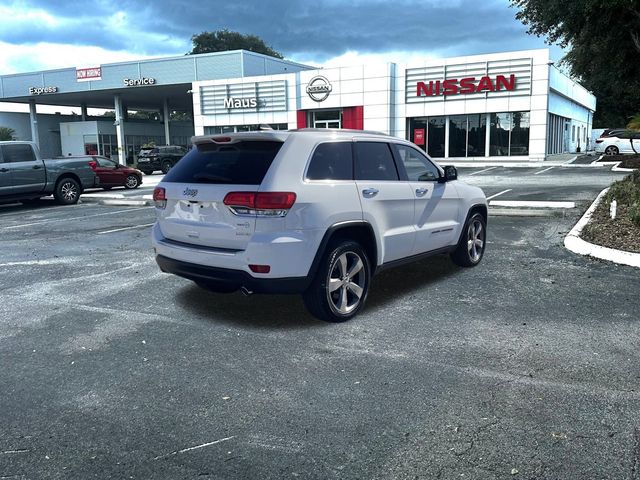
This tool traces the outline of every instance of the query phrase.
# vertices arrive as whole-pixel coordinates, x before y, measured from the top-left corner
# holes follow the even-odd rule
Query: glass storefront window
[[[509,156],[509,139],[512,126],[510,113],[491,113],[490,130],[490,147],[489,156]]]
[[[252,124],[250,125],[220,126],[211,126],[205,127],[204,131],[205,135],[212,135],[226,133],[233,133],[249,131],[258,131],[267,124]],[[280,123],[278,124],[268,124],[273,130],[288,130],[288,123]]]
[[[530,112],[513,112],[513,127],[511,132],[510,151],[510,156],[529,155],[530,122]]]
[[[459,115],[457,116],[449,116],[449,151],[448,153],[449,157],[466,157],[467,143],[467,115]]]
[[[529,120],[530,112],[514,112],[512,113],[499,113],[491,114],[490,151],[490,156],[511,156],[528,155],[529,151],[529,130],[530,124]]]
[[[473,115],[468,115],[468,129],[467,152],[467,157],[484,157],[486,154],[486,122],[487,114],[475,114]]]
[[[443,115],[442,117],[431,117],[428,119],[427,138],[427,153],[433,157],[445,157],[445,137],[446,119]]]

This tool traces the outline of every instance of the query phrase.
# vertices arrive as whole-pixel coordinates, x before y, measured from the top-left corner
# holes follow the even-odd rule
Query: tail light
[[[603,143],[604,141],[605,140],[599,138],[595,140],[595,143]]]
[[[295,203],[297,197],[294,192],[230,192],[225,197],[223,203],[227,205],[234,214],[239,215],[259,216],[268,217],[284,217]]]
[[[166,192],[165,188],[160,187],[156,187],[153,192],[153,199],[156,208],[165,209],[166,207]]]
[[[88,166],[89,165],[91,169],[95,171],[97,167],[97,162],[94,160],[92,160],[88,162]]]

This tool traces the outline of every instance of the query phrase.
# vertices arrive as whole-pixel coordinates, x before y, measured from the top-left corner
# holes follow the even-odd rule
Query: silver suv
[[[241,291],[245,293],[301,293],[310,312],[318,318],[329,321],[346,321],[363,309],[373,275],[383,269],[438,253],[449,253],[454,262],[462,266],[476,266],[481,260],[485,249],[487,202],[481,189],[458,182],[455,167],[441,168],[410,142],[382,134],[363,131],[302,129],[295,131],[250,132],[225,135],[193,137],[194,147],[164,178],[154,191],[157,219],[152,232],[152,240],[160,269],[194,281],[202,287],[217,292]]]

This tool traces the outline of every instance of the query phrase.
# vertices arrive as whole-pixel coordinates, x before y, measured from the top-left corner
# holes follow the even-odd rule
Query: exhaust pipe
[[[244,286],[243,285],[240,289],[241,293],[245,296],[249,296],[253,294],[253,292],[249,290]]]

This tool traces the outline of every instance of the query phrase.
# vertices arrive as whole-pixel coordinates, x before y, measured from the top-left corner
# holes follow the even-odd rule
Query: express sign
[[[425,96],[452,95],[488,92],[509,91],[515,90],[516,82],[516,76],[512,73],[508,78],[503,75],[498,75],[493,78],[488,76],[484,76],[478,79],[475,77],[468,77],[460,79],[446,79],[441,81],[417,82],[416,93],[418,97]]]

